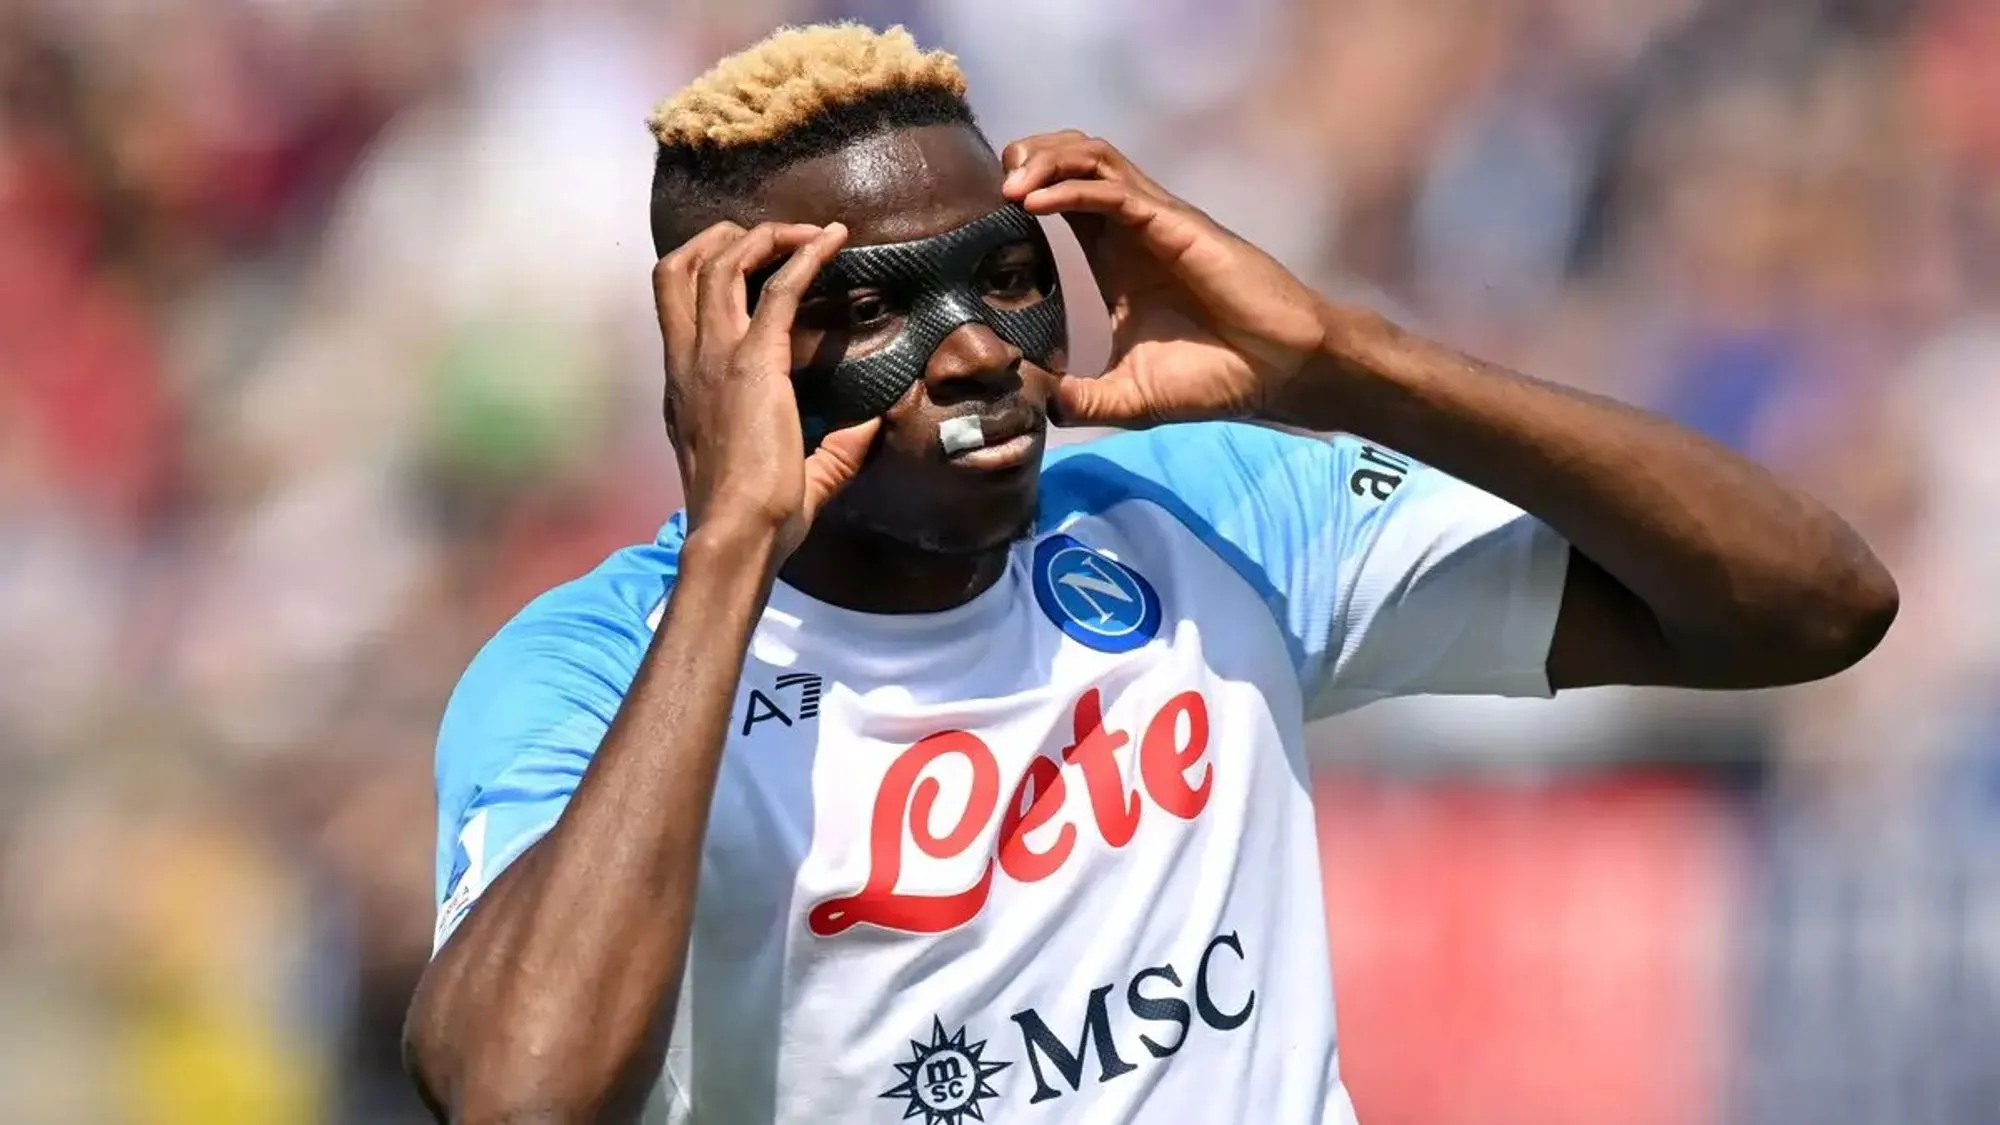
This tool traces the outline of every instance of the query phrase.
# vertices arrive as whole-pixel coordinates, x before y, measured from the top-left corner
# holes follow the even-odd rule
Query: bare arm
[[[408,1049],[427,1101],[451,1122],[592,1122],[632,1120],[663,1062],[671,1012],[686,961],[702,842],[736,685],[751,632],[769,592],[775,537],[748,531],[694,533],[684,546],[676,590],[621,709],[556,826],[497,879],[427,970],[410,1015]]]
[[[1562,688],[1617,683],[1748,689],[1808,681],[1840,672],[1873,650],[1896,616],[1899,594],[1888,571],[1841,518],[1748,460],[1653,414],[1484,363],[1415,336],[1370,313],[1329,308],[1325,350],[1284,383],[1271,404],[1277,420],[1314,429],[1346,429],[1391,447],[1514,503],[1547,522],[1573,545],[1572,563],[1548,663],[1551,686]]]
[[[1069,423],[1121,425],[1248,416],[1313,430],[1350,432],[1405,452],[1542,518],[1573,545],[1573,562],[1547,666],[1557,688],[1612,683],[1748,688],[1806,681],[1839,672],[1871,651],[1892,623],[1899,602],[1894,582],[1878,560],[1838,517],[1747,461],[1655,415],[1502,370],[1402,331],[1372,313],[1330,305],[1272,258],[1164,189],[1103,140],[1067,130],[1017,141],[1003,152],[1007,194],[1036,215],[1064,214],[1076,231],[1106,299],[1113,332],[1112,364],[1101,379],[1063,379],[1056,403]]]
[[[846,236],[845,229],[766,224],[751,231],[720,223],[663,260],[654,273],[667,357],[667,415],[688,496],[690,526],[665,614],[613,719],[554,826],[493,882],[437,955],[419,986],[406,1029],[406,1055],[425,1101],[439,1118],[464,1125],[617,1123],[635,1121],[663,1064],[689,943],[708,816],[742,664],[779,565],[803,537],[815,510],[857,472],[872,436],[872,424],[836,432],[807,458],[790,382],[791,326],[801,293]],[[749,315],[745,276],[788,252],[792,255],[764,287],[757,315]]]

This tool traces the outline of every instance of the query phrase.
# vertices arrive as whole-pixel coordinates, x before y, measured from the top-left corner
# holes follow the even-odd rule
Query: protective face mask
[[[810,365],[793,375],[809,446],[828,430],[884,414],[921,378],[931,355],[953,331],[968,323],[984,323],[1032,362],[1045,366],[1067,345],[1065,309],[1046,238],[1038,221],[1017,205],[1009,205],[953,230],[922,240],[842,249],[822,269],[807,298],[865,288],[880,291],[904,320],[894,339],[863,354]],[[1003,309],[989,304],[982,290],[982,270],[997,250],[1024,241],[1035,247],[1043,297],[1021,308]]]

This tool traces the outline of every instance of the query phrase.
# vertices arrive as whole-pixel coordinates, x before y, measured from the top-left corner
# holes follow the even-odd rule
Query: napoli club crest
[[[911,1040],[912,1060],[894,1064],[904,1081],[880,1094],[881,1098],[906,1100],[904,1120],[922,1117],[924,1125],[960,1125],[967,1121],[985,1121],[981,1103],[999,1095],[987,1080],[1013,1064],[982,1059],[986,1041],[968,1042],[966,1029],[962,1027],[948,1037],[940,1020],[934,1017],[932,1034],[929,1043]]]
[[[1114,654],[1130,652],[1150,642],[1161,631],[1162,602],[1149,581],[1131,567],[1063,533],[1047,537],[1035,546],[1033,569],[1034,594],[1045,615],[1067,636],[1091,649]]]

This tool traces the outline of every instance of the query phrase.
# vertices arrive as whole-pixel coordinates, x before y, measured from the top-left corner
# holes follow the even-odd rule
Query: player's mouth
[[[1046,431],[1045,413],[1023,403],[1015,402],[990,412],[964,416],[968,421],[977,420],[982,442],[978,447],[947,453],[946,457],[953,465],[984,472],[1016,470],[1038,462],[1043,437]]]

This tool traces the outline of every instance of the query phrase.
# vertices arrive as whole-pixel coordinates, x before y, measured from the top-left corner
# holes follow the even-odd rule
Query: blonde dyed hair
[[[852,23],[783,28],[759,43],[726,58],[681,91],[661,103],[649,117],[650,130],[663,147],[728,148],[776,140],[843,105],[893,92],[931,92],[963,99],[968,84],[955,56],[943,51],[922,49],[907,30],[899,25],[882,32]]]

